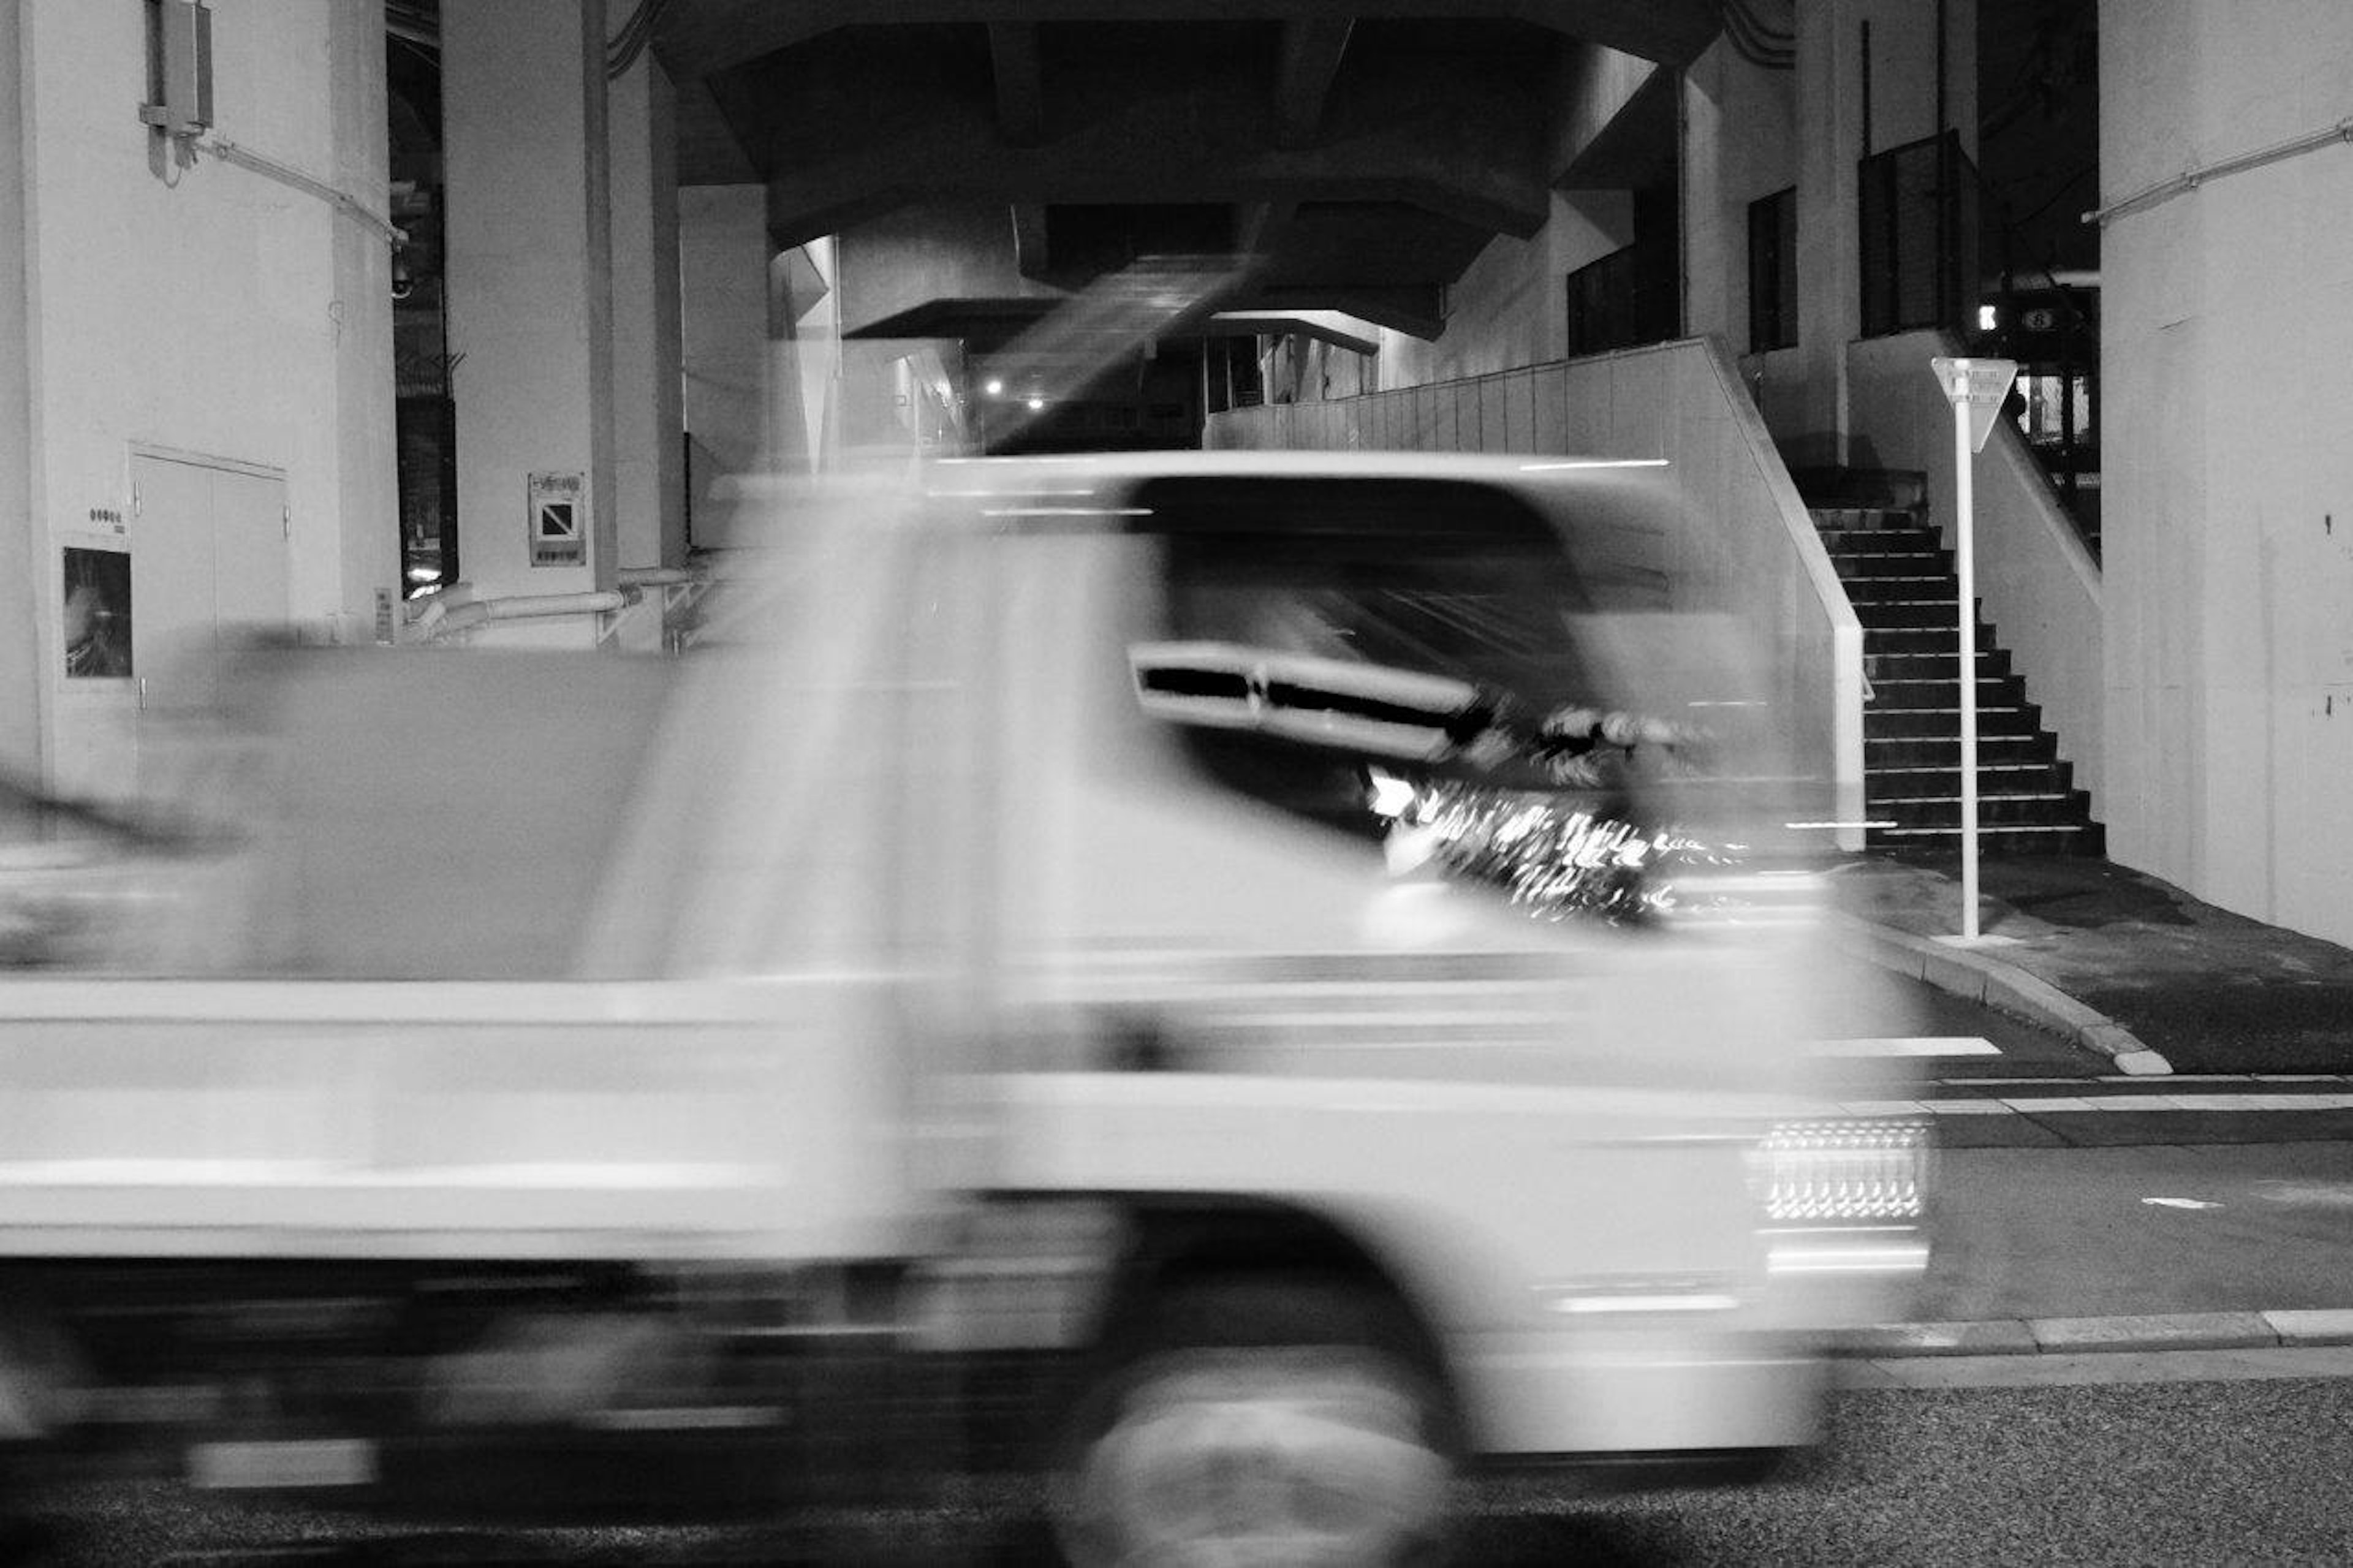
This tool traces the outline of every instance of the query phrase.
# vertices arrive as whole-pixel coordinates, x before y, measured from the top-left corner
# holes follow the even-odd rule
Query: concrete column
[[[442,9],[445,158],[448,188],[448,312],[451,352],[463,357],[454,372],[462,576],[483,596],[564,594],[612,587],[617,565],[611,256],[604,0],[445,0]],[[535,566],[529,486],[533,473],[577,476],[586,482],[586,563]],[[501,640],[577,645],[593,637],[592,620],[502,622]]]
[[[1862,29],[1865,10],[1856,0],[1798,6],[1795,123],[1800,127],[1797,175],[1799,369],[1792,380],[1798,405],[1775,425],[1786,456],[1799,465],[1843,464],[1849,460],[1845,345],[1857,335],[1861,312],[1855,169],[1864,148]]]
[[[339,533],[341,629],[354,641],[389,636],[400,597],[391,247],[380,231],[346,219],[332,225],[332,343],[335,394],[336,514]],[[328,22],[328,89],[332,130],[332,184],[379,214],[389,206],[384,0],[334,0]]]
[[[2353,154],[2334,133],[2353,56],[2353,10],[2317,3],[2249,8],[2221,0],[2105,0],[2100,9],[2101,204],[2147,198],[2110,218],[2101,236],[2104,513],[2109,854],[2229,910],[2343,943],[2353,937],[2353,454],[2340,428],[2353,395]],[[2267,149],[2306,149],[2235,173],[2211,165]]]
[[[681,436],[680,245],[674,89],[649,50],[611,86],[610,129],[612,188],[615,415],[615,518],[620,566],[681,565],[687,553]]]
[[[33,430],[34,319],[29,295],[28,254],[33,239],[25,172],[28,163],[24,96],[25,25],[19,6],[0,5],[0,765],[21,777],[40,778],[45,752],[41,740],[45,681],[39,661],[46,598],[46,552]]]
[[[692,527],[697,542],[715,542],[723,531],[733,478],[758,472],[765,459],[770,301],[766,187],[755,184],[685,187],[679,200],[684,425],[691,440]]]

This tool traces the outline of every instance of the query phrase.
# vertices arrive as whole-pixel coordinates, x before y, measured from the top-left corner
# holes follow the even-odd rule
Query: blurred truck
[[[1838,1116],[1806,1050],[1840,988],[1866,983],[1827,942],[1815,894],[1829,786],[1753,624],[1678,574],[1688,519],[1653,471],[1509,460],[1177,454],[935,463],[905,480],[776,499],[768,549],[737,551],[686,657],[404,649],[257,653],[213,731],[205,813],[235,847],[157,865],[120,921],[114,973],[29,973],[0,984],[0,1408],[21,1458],[173,1473],[201,1488],[467,1517],[702,1518],[925,1496],[955,1475],[1035,1467],[1071,1559],[1383,1562],[1446,1531],[1451,1480],[1469,1462],[1755,1463],[1816,1438],[1826,1332],[1883,1313],[1924,1264],[1927,1155],[1919,1127]]]

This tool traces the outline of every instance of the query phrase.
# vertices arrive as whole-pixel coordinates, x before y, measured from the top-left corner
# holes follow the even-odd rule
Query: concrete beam
[[[991,23],[987,30],[996,91],[998,131],[1007,143],[1016,147],[1032,147],[1046,141],[1043,73],[1035,23]]]
[[[1548,164],[1556,188],[1614,188],[1615,164],[1623,162],[1623,150],[1613,146],[1624,134],[1614,132],[1646,89],[1673,73],[1651,61],[1610,48],[1585,44],[1564,48],[1556,74],[1556,115],[1550,136]]]
[[[1282,285],[1252,289],[1230,303],[1232,309],[1267,310],[1294,314],[1305,311],[1337,311],[1425,341],[1435,341],[1445,329],[1437,286],[1366,288],[1347,286]]]
[[[1250,18],[1324,23],[1360,17],[1417,17],[1443,13],[1434,0],[1258,0],[1240,7],[1231,0],[865,0],[853,17],[859,24],[1223,21]],[[681,81],[716,72],[794,46],[844,25],[849,10],[836,0],[673,0],[658,23],[654,48],[674,77]],[[1490,0],[1482,15],[1521,20],[1645,58],[1679,66],[1695,58],[1721,31],[1715,5],[1707,0]]]
[[[1317,139],[1326,102],[1354,26],[1353,19],[1292,18],[1282,25],[1274,105],[1275,142],[1280,148],[1297,149],[1313,145]]]
[[[916,202],[1160,204],[1282,203],[1307,200],[1405,203],[1486,230],[1531,237],[1550,215],[1541,150],[1519,105],[1464,78],[1398,83],[1384,115],[1363,117],[1330,146],[1309,152],[1270,147],[1263,140],[1264,109],[1248,85],[1229,70],[1185,83],[1186,91],[1126,90],[1124,83],[1093,83],[1092,111],[1046,147],[1008,148],[997,136],[993,103],[893,84],[884,74],[831,87],[860,96],[865,107],[857,125],[810,116],[778,127],[769,156],[772,218],[780,245],[842,230],[854,218]]]

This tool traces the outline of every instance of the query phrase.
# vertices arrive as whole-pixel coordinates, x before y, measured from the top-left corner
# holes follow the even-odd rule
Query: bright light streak
[[[1894,821],[1864,820],[1861,821],[1796,821],[1784,823],[1784,827],[1790,830],[1835,830],[1846,828],[1883,829],[1895,827]]]
[[[1926,1243],[1896,1244],[1879,1243],[1852,1246],[1776,1246],[1768,1256],[1768,1272],[1776,1274],[1891,1274],[1915,1273],[1925,1270],[1929,1259]]]
[[[1567,459],[1519,465],[1519,471],[1531,472],[1602,468],[1662,468],[1670,466],[1670,460],[1663,458],[1630,459]]]
[[[1677,1294],[1563,1296],[1547,1303],[1552,1311],[1573,1315],[1713,1311],[1736,1310],[1741,1304],[1737,1297],[1728,1294]]]
[[[2214,1210],[2225,1206],[2221,1204],[2209,1201],[2175,1197],[2158,1196],[2154,1197],[2145,1197],[2142,1201],[2145,1205],[2188,1210]]]
[[[1153,515],[1153,509],[1141,508],[1031,507],[1021,508],[983,509],[982,515],[986,517],[1027,517],[1048,516],[1095,517],[1142,517]]]

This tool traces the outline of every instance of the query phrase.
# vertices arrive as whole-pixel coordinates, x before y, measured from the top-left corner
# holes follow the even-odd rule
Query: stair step
[[[1820,513],[1814,513],[1814,532],[1821,535],[1821,549],[1833,552],[1847,551],[1862,555],[1876,555],[1892,551],[1928,551],[1944,548],[1944,535],[1925,522],[1914,522],[1897,512],[1879,522],[1866,522],[1852,527],[1824,521]]]
[[[1841,582],[1860,616],[1866,604],[1934,602],[1949,606],[1957,603],[1958,581],[1949,574],[1890,574],[1841,576]]]
[[[1934,654],[1951,659],[1957,659],[1958,627],[1949,616],[1941,625],[1864,626],[1867,655],[1873,657],[1903,656]],[[1981,624],[1978,628],[1978,647],[1980,656],[2001,651],[1989,628]],[[1949,612],[1953,605],[1941,606]]]
[[[1867,728],[1864,735],[1866,780],[1884,771],[1935,768],[1957,771],[1959,765],[1959,740],[1954,729],[1936,735],[1874,734]],[[2031,733],[1979,735],[1979,768],[2006,763],[2052,763],[2057,761],[2055,738],[2044,731]]]
[[[1957,638],[1957,595],[1949,595],[1940,599],[1890,599],[1855,600],[1853,608],[1867,635],[1875,632],[1895,632],[1948,630]],[[1980,642],[1988,635],[1980,616]]]
[[[1981,854],[2098,854],[2103,852],[2105,831],[2097,823],[1980,827],[1978,838]],[[1872,828],[1870,841],[1877,847],[1957,852],[1963,834],[1958,824],[1950,826],[1883,828]]]
[[[1912,578],[1926,581],[1954,581],[1953,565],[1941,551],[1907,549],[1873,552],[1831,551],[1832,564],[1843,583],[1889,578]]]
[[[1958,798],[1960,773],[1957,759],[1951,766],[1884,766],[1867,769],[1864,781],[1867,800]],[[2072,765],[2062,761],[2031,758],[1988,763],[1981,758],[1978,769],[1980,792],[2072,794]]]
[[[1958,648],[1951,647],[1941,650],[1900,652],[1885,651],[1868,654],[1876,668],[1890,679],[1957,679]],[[2009,655],[2005,648],[1978,647],[1975,656],[1980,679],[1989,663],[2008,666]]]

